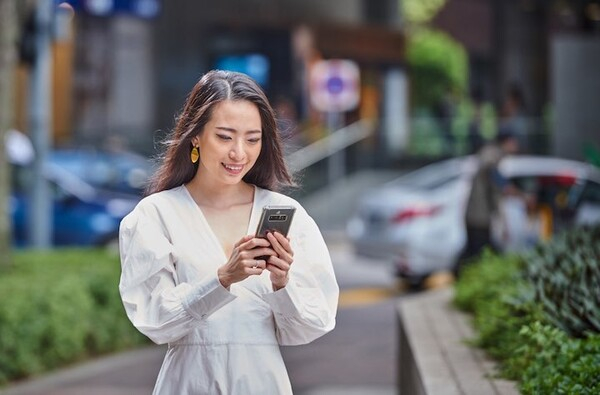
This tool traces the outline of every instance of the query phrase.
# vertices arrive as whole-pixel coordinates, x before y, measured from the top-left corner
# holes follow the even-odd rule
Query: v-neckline
[[[196,208],[202,221],[204,226],[208,229],[209,236],[215,244],[224,259],[227,260],[229,259],[222,244],[214,231],[211,226],[198,203],[194,199],[191,193],[185,185],[180,186],[184,189],[185,193],[190,201]],[[252,184],[250,184],[253,188],[253,202],[252,200],[251,210],[245,235],[243,236],[250,234],[256,211],[257,199],[258,191],[258,187]]]

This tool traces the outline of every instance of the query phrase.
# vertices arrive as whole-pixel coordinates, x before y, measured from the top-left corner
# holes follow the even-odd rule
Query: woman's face
[[[192,140],[192,144],[199,147],[200,155],[200,161],[198,175],[202,177],[210,177],[211,181],[231,185],[239,183],[254,165],[261,151],[262,143],[262,125],[260,115],[257,106],[251,102],[243,100],[235,101],[227,100],[214,105],[211,118],[205,126],[202,132]]]

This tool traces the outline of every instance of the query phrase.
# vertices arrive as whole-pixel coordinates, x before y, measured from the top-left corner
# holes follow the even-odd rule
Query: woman
[[[212,71],[202,77],[191,92],[177,121],[161,165],[150,184],[148,194],[122,222],[120,233],[122,272],[119,288],[128,317],[141,332],[159,344],[169,343],[168,349],[154,389],[154,394],[290,394],[292,390],[278,345],[294,345],[309,342],[334,329],[339,291],[326,245],[314,221],[295,200],[274,191],[293,182],[285,166],[273,111],[264,94],[254,81],[240,73]],[[272,232],[266,239],[252,237],[264,205],[294,205],[296,212],[288,236]]]

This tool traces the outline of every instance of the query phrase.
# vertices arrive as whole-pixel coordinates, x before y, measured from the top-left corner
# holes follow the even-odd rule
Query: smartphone
[[[264,206],[255,235],[257,237],[266,238],[268,232],[278,232],[284,236],[287,236],[296,208],[292,206]]]
[[[267,238],[267,232],[271,232],[276,231],[280,233],[284,236],[287,236],[296,208],[292,206],[264,206],[262,212],[256,232],[254,237]],[[255,259],[268,261],[269,256],[260,256]]]

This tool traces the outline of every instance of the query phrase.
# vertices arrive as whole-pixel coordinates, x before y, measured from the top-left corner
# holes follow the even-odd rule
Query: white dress
[[[257,227],[262,207],[266,205],[293,205],[297,208],[289,234],[294,253],[289,282],[283,289],[273,292],[268,271],[232,285],[229,291],[219,283],[216,270],[227,261],[223,248],[197,205],[185,187],[181,186],[145,197],[121,223],[120,244],[122,271],[119,288],[127,315],[136,328],[158,344],[168,343],[168,349],[155,385],[154,394],[192,395],[209,394],[278,394],[292,394],[291,386],[278,345],[295,345],[307,343],[334,329],[339,291],[332,267],[329,253],[318,227],[298,202],[284,195],[255,187],[254,200],[247,234],[252,234]]]

